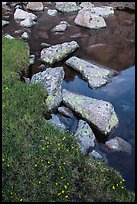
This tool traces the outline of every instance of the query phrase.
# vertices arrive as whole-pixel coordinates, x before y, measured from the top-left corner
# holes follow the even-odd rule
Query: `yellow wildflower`
[[[67,189],[67,187],[68,186],[64,185],[64,188]]]
[[[64,193],[64,190],[62,190],[62,193]]]
[[[66,195],[65,198],[68,198],[68,195]]]
[[[111,188],[115,190],[115,186],[111,186],[113,187]]]

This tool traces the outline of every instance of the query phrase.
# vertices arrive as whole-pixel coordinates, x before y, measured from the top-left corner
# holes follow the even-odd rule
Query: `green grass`
[[[28,62],[28,49],[23,41],[15,40],[2,39],[2,201],[5,202],[60,202],[70,202],[74,201],[83,202],[101,202],[105,201],[116,202],[130,202],[134,201],[135,197],[134,193],[128,192],[124,186],[124,182],[120,174],[102,163],[83,155],[79,150],[78,145],[72,135],[64,134],[56,129],[56,127],[49,125],[43,117],[43,114],[46,110],[44,99],[45,100],[46,94],[40,85],[29,85],[21,82],[18,77],[21,70],[27,66]]]

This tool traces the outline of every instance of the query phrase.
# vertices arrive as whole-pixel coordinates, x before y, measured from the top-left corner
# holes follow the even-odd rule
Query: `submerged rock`
[[[44,87],[45,90],[48,94],[48,96],[46,100],[46,103],[48,111],[51,111],[57,108],[60,104],[62,100],[62,94],[61,89],[62,91],[61,85],[65,74],[63,68],[64,67],[57,67],[55,68],[48,68],[44,71],[33,75],[31,81],[31,83],[37,83],[37,82],[41,83]]]
[[[26,7],[26,9],[34,11],[40,11],[44,10],[44,7],[42,2],[29,2]]]
[[[99,100],[74,93],[71,92],[66,90],[67,89],[63,89],[62,92],[63,98],[63,102],[64,104],[75,112],[88,122],[93,125],[100,131],[104,134],[106,134],[110,133],[113,128],[117,127],[118,123],[118,119],[116,113],[115,113],[113,105],[107,101]]]
[[[104,153],[98,152],[95,150],[93,150],[93,151],[89,153],[89,156],[93,157],[95,159],[103,161],[105,163],[107,163],[108,162],[105,154]]]
[[[9,21],[3,20],[2,21],[2,27],[3,27],[9,24]]]
[[[114,10],[113,7],[107,6],[103,6],[101,7],[95,7],[90,9],[91,13],[98,15],[105,18],[109,16],[114,14]]]
[[[74,21],[76,25],[82,26],[85,27],[92,29],[98,29],[106,27],[106,24],[104,18],[100,16],[93,14],[90,9],[84,8],[80,10]]]
[[[131,154],[132,147],[131,144],[130,144],[123,139],[119,137],[114,137],[116,138],[111,139],[104,144],[104,148],[109,151],[114,152],[120,152],[118,151],[126,152],[130,154]]]
[[[89,149],[94,147],[95,145],[95,140],[96,142],[95,136],[92,130],[88,124],[84,121],[83,120],[79,120],[78,125],[78,127],[76,133],[75,132],[74,136],[78,141],[80,145],[81,149],[81,151],[85,154],[87,153]]]
[[[54,64],[54,63],[59,61],[66,57],[71,53],[76,50],[79,46],[77,42],[76,41],[72,41],[70,42],[66,42],[64,43],[51,46],[52,47],[44,48],[41,52],[41,61],[45,62],[51,65]]]
[[[76,2],[56,2],[55,8],[59,11],[64,12],[71,12],[80,10],[80,8],[81,7],[77,6]]]
[[[64,134],[67,129],[67,126],[66,128],[65,124],[62,123],[57,115],[53,114],[51,114],[52,118],[49,120],[47,120],[47,122],[57,127],[58,129],[63,131]]]
[[[37,16],[31,13],[25,11],[21,9],[16,9],[15,13],[14,14],[14,19],[17,20],[23,20],[27,18],[30,18],[32,20],[36,20],[37,18]]]
[[[68,117],[72,118],[73,116],[73,115],[72,111],[68,108],[64,106],[60,106],[62,107],[58,107],[58,112],[59,112],[63,115],[67,117]]]
[[[100,67],[92,63],[88,62],[75,56],[70,58],[64,63],[81,73],[85,80],[88,81],[89,87],[93,88],[97,88],[100,87],[108,82],[110,78],[111,77],[115,74],[114,73],[112,70],[108,70]]]

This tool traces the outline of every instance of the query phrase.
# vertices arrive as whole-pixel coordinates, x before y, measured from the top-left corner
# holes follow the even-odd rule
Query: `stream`
[[[111,103],[114,107],[119,120],[119,126],[105,138],[95,129],[94,132],[98,142],[96,146],[96,149],[106,154],[108,165],[119,171],[125,180],[125,185],[130,191],[135,191],[135,12],[123,10],[115,10],[115,14],[105,19],[107,27],[99,30],[92,30],[75,25],[74,22],[77,12],[69,13],[64,13],[58,12],[57,16],[51,16],[46,13],[48,9],[55,9],[54,3],[50,4],[43,2],[44,6],[49,8],[42,11],[36,12],[30,12],[37,15],[37,23],[31,28],[24,28],[15,22],[13,15],[15,8],[11,3],[9,6],[9,10],[8,12],[10,24],[2,28],[4,34],[8,33],[18,39],[25,30],[29,35],[28,43],[30,48],[30,54],[34,54],[36,58],[34,65],[31,65],[26,77],[32,77],[32,75],[40,71],[39,65],[41,65],[40,56],[40,52],[43,48],[40,44],[44,42],[53,45],[74,40],[81,46],[74,52],[62,61],[56,63],[51,67],[63,66],[65,73],[65,77],[61,87],[70,91],[79,93],[80,94],[98,99],[106,100]],[[76,56],[83,59],[92,61],[96,63],[117,71],[118,75],[113,78],[108,84],[97,89],[93,89],[89,88],[88,83],[82,79],[81,75],[63,63],[71,56]],[[103,149],[102,145],[107,140],[116,136],[124,139],[132,145],[132,152],[130,155],[123,152],[108,152]],[[70,24],[66,31],[57,34],[51,31],[52,28],[57,25],[61,21],[66,21]],[[15,33],[15,31],[21,29],[22,33]],[[3,17],[7,11],[3,8]],[[73,122],[75,122],[79,119],[75,117]]]

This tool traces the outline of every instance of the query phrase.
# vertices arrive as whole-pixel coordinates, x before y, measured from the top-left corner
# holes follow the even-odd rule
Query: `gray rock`
[[[45,90],[46,92],[47,90],[48,96],[46,100],[46,103],[48,111],[51,111],[56,109],[60,104],[62,100],[62,90],[61,85],[65,74],[63,68],[64,67],[58,67],[54,68],[48,68],[44,71],[33,75],[31,81],[31,83],[38,83],[38,82],[42,84]]]
[[[30,55],[29,64],[31,65],[35,63],[35,55]]]
[[[108,70],[94,64],[86,61],[74,56],[74,57],[69,58],[65,63],[66,64],[79,72],[80,72],[85,80],[88,81],[89,87],[93,88],[97,88],[102,86],[103,85],[107,83],[114,74],[115,73],[111,70]]]
[[[79,6],[77,6],[76,2],[56,2],[55,8],[59,11],[62,12],[72,12],[77,11],[81,9]]]
[[[14,37],[9,34],[6,34],[4,37],[11,40],[16,38],[14,38]]]
[[[50,47],[51,45],[47,43],[41,43],[41,46],[44,47]]]
[[[78,127],[76,133],[75,132],[74,136],[78,141],[79,145],[80,143],[81,150],[85,155],[91,147],[92,149],[95,145],[95,140],[96,142],[95,136],[92,130],[88,124],[84,121],[83,120],[79,120],[78,125]]]
[[[95,159],[100,160],[106,163],[108,162],[106,158],[106,155],[104,153],[98,152],[95,150],[93,150],[93,151],[89,153],[89,156],[93,157]]]
[[[70,26],[70,24],[66,21],[60,21],[59,25],[60,24],[67,24],[65,25]]]
[[[80,10],[74,21],[76,25],[82,26],[85,27],[92,29],[98,29],[106,27],[106,24],[104,18],[100,16],[96,15],[92,13],[91,13],[90,9],[86,9],[84,8]]]
[[[25,83],[30,84],[30,78],[24,77],[22,78],[24,79]]]
[[[56,11],[58,10],[52,9],[48,9],[47,14],[51,16],[56,16],[58,12]]]
[[[44,7],[42,2],[29,2],[26,7],[26,9],[34,11],[40,11],[44,10]]]
[[[118,123],[118,119],[113,107],[111,103],[107,102],[108,101],[99,100],[74,93],[70,92],[65,89],[62,90],[63,102],[64,104],[75,112],[88,122],[93,125],[104,134],[106,134],[110,133],[113,128],[117,127]]]
[[[128,8],[132,10],[135,10],[135,2],[111,2],[111,4],[110,4],[113,8],[117,9],[121,9],[122,10],[126,8]]]
[[[23,31],[21,30],[16,30],[15,33],[21,33]]]
[[[94,4],[90,2],[82,2],[79,6],[82,8],[89,8],[87,9],[92,8],[94,7]]]
[[[29,28],[36,24],[36,22],[31,19],[29,17],[24,20],[20,22],[20,24],[21,26]]]
[[[3,27],[9,24],[9,21],[3,20],[2,21],[2,27]]]
[[[2,6],[5,6],[7,3],[8,2],[2,2]]]
[[[62,23],[55,26],[55,27],[51,29],[51,31],[56,32],[62,32],[66,30],[67,28],[67,24],[64,24]]]
[[[67,117],[68,117],[72,118],[73,116],[73,115],[72,111],[68,108],[64,106],[60,106],[62,107],[58,107],[58,112],[59,112],[63,115]]]
[[[105,18],[114,14],[114,10],[113,7],[107,6],[104,6],[100,7],[94,7],[90,9],[91,13],[98,15]]]
[[[25,32],[20,36],[24,39],[28,39],[29,37],[28,33],[26,32]]]
[[[119,137],[114,137],[116,138],[111,139],[104,144],[104,148],[109,151],[114,152],[120,152],[118,151],[126,152],[130,154],[131,154],[132,148],[131,144],[130,144],[123,139]]]
[[[72,42],[68,42],[60,44],[54,45],[48,48],[44,48],[41,52],[41,61],[45,62],[51,65],[54,64],[54,63],[59,61],[66,57],[71,53],[76,50],[79,46],[77,42],[75,41],[70,41]]]
[[[31,13],[25,11],[21,9],[16,9],[15,13],[14,14],[14,19],[17,20],[23,20],[27,18],[30,18],[32,20],[36,20],[37,18],[37,16]]]
[[[49,123],[57,127],[58,129],[63,131],[64,134],[66,130],[67,129],[65,125],[61,122],[58,116],[54,114],[51,114],[52,118],[52,119],[46,121]]]

